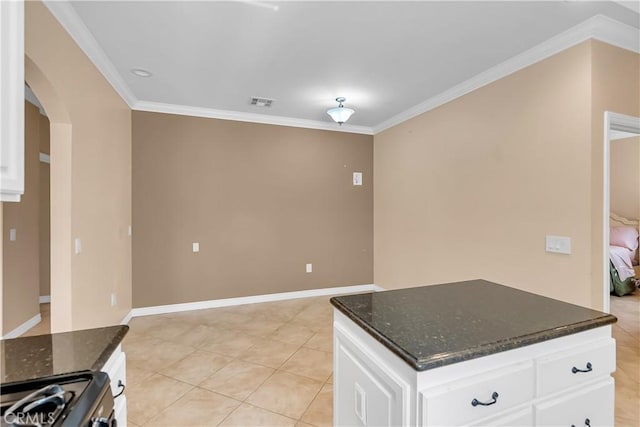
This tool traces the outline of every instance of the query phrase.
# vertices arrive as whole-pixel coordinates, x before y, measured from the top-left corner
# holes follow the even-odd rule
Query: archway
[[[52,85],[37,65],[25,54],[25,80],[47,112],[50,121],[51,159],[50,171],[51,193],[51,332],[70,331],[72,327],[71,257],[72,237],[71,222],[71,215],[72,129],[72,123],[67,109],[60,99]]]

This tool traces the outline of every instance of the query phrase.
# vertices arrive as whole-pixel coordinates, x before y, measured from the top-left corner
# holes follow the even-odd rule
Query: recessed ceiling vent
[[[259,97],[252,97],[251,100],[251,105],[254,105],[258,107],[271,107],[272,103],[276,100],[267,98]]]

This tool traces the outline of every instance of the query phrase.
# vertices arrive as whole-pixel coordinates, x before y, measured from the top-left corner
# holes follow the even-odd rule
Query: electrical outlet
[[[199,242],[194,242],[192,245],[192,251],[195,253],[199,252],[200,248],[199,246]]]
[[[12,241],[16,241],[17,235],[16,229],[13,229],[13,228],[9,230],[9,240]]]
[[[81,253],[82,251],[82,243],[80,238],[75,238],[74,243],[74,247],[75,253],[76,255]]]
[[[360,172],[353,172],[353,185],[356,186],[362,186],[362,173]]]

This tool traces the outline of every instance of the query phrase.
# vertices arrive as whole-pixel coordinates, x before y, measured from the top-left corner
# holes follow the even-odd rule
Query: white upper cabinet
[[[0,202],[18,202],[24,191],[24,3],[20,1],[0,1]]]

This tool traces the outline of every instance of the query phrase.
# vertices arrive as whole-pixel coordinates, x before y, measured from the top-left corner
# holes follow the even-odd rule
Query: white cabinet
[[[613,396],[615,387],[613,378],[609,378],[574,390],[570,393],[564,393],[557,397],[543,401],[535,406],[536,425],[543,426],[555,426],[559,425],[581,427],[612,426],[614,417],[614,403]]]
[[[406,405],[408,404],[408,396],[409,386],[399,377],[380,359],[362,352],[357,346],[350,345],[350,340],[339,333],[334,348],[334,365],[336,370],[341,373],[341,381],[334,388],[335,425],[354,426],[392,426],[408,424]]]
[[[124,391],[124,387],[126,384],[126,356],[122,349],[120,344],[110,357],[103,367],[103,371],[107,373],[110,379],[111,393],[115,396]],[[115,398],[114,406],[115,415],[119,426],[127,426],[127,406],[126,397],[123,393]]]
[[[18,202],[24,191],[24,3],[20,1],[0,1],[0,66],[0,201],[9,201]]]
[[[535,390],[534,379],[534,367],[532,361],[525,361],[508,367],[476,375],[445,384],[439,387],[429,388],[421,393],[422,411],[422,426],[467,425],[477,420],[495,416],[506,410],[531,401],[534,397]]]
[[[611,326],[605,326],[478,358],[423,371],[416,371],[387,348],[338,311],[334,309],[334,426],[460,426],[465,425],[488,426],[612,426],[614,419],[614,381],[610,374],[615,370],[615,342],[611,337]]]
[[[473,426],[484,427],[488,426],[497,427],[529,427],[534,425],[534,420],[533,409],[529,406],[527,406],[522,409],[504,413],[496,418],[484,419],[479,422],[477,421],[469,425]]]
[[[537,394],[541,397],[569,387],[574,387],[602,376],[606,376],[615,371],[615,340],[605,338],[605,339],[595,341],[587,345],[571,348],[565,351],[554,352],[537,359]]]

